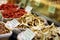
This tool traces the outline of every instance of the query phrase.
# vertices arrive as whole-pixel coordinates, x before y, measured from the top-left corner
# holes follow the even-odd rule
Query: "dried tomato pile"
[[[0,10],[4,10],[2,12],[3,17],[6,18],[18,18],[24,15],[25,14],[26,14],[25,10],[23,9],[18,8],[20,9],[16,9],[19,7],[13,4],[3,4],[0,6]]]

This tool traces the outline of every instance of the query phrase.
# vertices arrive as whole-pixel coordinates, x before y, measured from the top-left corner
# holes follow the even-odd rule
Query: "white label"
[[[21,40],[32,40],[34,38],[35,34],[29,29],[27,29],[23,34],[19,34],[22,36],[19,36],[23,39]]]
[[[13,28],[17,27],[20,23],[15,19],[11,20],[13,21],[9,21],[4,25],[9,28]]]
[[[26,12],[30,13],[32,9],[32,7],[31,6],[27,6],[25,9]]]

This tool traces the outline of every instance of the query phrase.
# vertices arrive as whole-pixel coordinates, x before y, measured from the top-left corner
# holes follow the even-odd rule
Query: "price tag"
[[[57,9],[53,6],[49,6],[48,11],[49,13],[53,13],[54,14],[55,13],[55,9]]]
[[[29,29],[26,30],[26,32],[25,30],[23,34],[20,34],[21,39],[24,40],[32,40],[34,38],[35,34]],[[19,36],[19,35],[18,34],[18,36]]]
[[[11,29],[17,27],[20,23],[15,19],[11,20],[13,21],[7,21],[9,22],[5,23],[5,26]]]
[[[32,7],[31,6],[27,6],[25,9],[26,12],[30,13],[32,9]]]

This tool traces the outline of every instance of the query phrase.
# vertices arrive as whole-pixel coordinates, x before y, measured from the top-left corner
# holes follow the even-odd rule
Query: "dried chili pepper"
[[[25,10],[23,9],[18,8],[20,9],[16,9],[19,7],[13,4],[3,4],[0,6],[0,10],[4,10],[2,12],[3,17],[6,18],[18,18],[24,15],[25,14],[26,14]]]

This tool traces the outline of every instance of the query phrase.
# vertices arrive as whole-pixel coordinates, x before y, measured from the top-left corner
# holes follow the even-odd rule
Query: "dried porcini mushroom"
[[[29,27],[23,24],[22,25],[18,25],[17,28],[21,28],[26,29],[24,28],[29,28]]]
[[[25,17],[22,17],[21,19],[23,23],[26,23]]]
[[[31,22],[26,23],[30,26],[33,26],[33,23]]]
[[[49,40],[53,40],[53,38],[49,38],[51,39],[47,39]]]
[[[34,19],[33,22],[34,22],[34,26],[37,26],[39,23],[38,19]]]
[[[60,34],[58,33],[57,33],[59,37],[60,37]]]
[[[51,35],[52,37],[56,37],[56,35]]]

